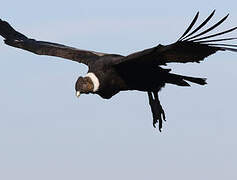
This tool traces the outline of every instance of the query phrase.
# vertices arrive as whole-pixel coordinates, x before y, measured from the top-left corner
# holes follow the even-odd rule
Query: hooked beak
[[[76,95],[79,99],[80,95],[80,91],[76,91]]]

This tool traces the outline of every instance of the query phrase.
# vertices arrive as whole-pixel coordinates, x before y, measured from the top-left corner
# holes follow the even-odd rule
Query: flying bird
[[[91,93],[100,95],[102,98],[109,99],[113,96],[121,91],[135,90],[147,92],[152,114],[154,128],[158,122],[160,132],[162,128],[162,124],[166,119],[164,111],[159,100],[158,93],[166,84],[172,84],[180,86],[190,86],[189,82],[204,85],[206,84],[206,79],[202,78],[185,76],[171,73],[171,69],[163,68],[169,63],[198,63],[218,51],[232,51],[237,52],[237,45],[229,44],[227,42],[237,39],[233,37],[220,37],[237,29],[236,27],[216,33],[207,34],[220,25],[226,20],[229,14],[213,25],[205,28],[215,14],[215,9],[200,25],[196,25],[199,15],[199,11],[195,16],[191,23],[181,37],[174,43],[167,45],[158,45],[154,47],[125,56],[118,54],[111,54],[79,49],[55,43],[35,40],[28,37],[17,31],[7,22],[0,19],[0,34],[4,39],[5,44],[11,46],[29,51],[38,55],[56,56],[88,65],[88,73],[83,77],[78,78],[75,85],[76,96],[80,97],[80,94],[87,94]]]

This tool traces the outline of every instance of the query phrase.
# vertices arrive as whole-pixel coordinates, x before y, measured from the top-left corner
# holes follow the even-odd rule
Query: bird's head
[[[81,94],[85,94],[92,93],[96,92],[99,88],[99,81],[97,77],[96,77],[94,73],[89,73],[84,77],[79,77],[75,85],[76,95],[78,98],[80,95]]]

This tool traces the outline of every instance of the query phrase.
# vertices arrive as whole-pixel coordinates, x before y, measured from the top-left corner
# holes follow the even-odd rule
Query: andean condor
[[[31,39],[15,30],[5,21],[0,20],[0,35],[5,38],[4,42],[8,45],[29,51],[39,55],[44,55],[55,56],[86,64],[89,67],[88,72],[84,77],[79,77],[75,85],[76,95],[79,97],[82,93],[87,94],[91,93],[100,95],[102,98],[109,99],[120,91],[135,90],[147,92],[153,117],[153,126],[156,127],[156,123],[159,122],[159,131],[162,127],[162,122],[166,119],[165,114],[158,97],[158,93],[166,83],[182,86],[190,86],[188,82],[204,85],[206,84],[205,78],[199,78],[179,75],[177,74],[171,73],[171,69],[165,69],[160,66],[169,63],[178,63],[199,62],[208,56],[217,52],[218,51],[233,51],[237,52],[237,45],[227,44],[218,42],[225,41],[229,41],[237,39],[232,37],[216,39],[213,38],[229,33],[237,29],[236,27],[217,33],[205,35],[221,24],[227,19],[228,15],[223,18],[215,24],[202,31],[201,29],[208,23],[215,13],[215,9],[200,25],[195,28],[193,28],[199,16],[199,11],[196,15],[184,33],[175,43],[168,45],[162,45],[160,44],[155,47],[151,48],[125,56],[117,54],[110,54],[84,50],[74,48],[59,44]]]

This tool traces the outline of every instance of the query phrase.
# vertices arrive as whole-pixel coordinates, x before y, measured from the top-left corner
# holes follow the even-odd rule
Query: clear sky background
[[[204,87],[194,85],[190,88],[185,88],[169,85],[164,88],[160,94],[161,102],[166,112],[167,120],[162,133],[152,127],[152,117],[146,93],[138,92],[121,92],[110,100],[104,100],[96,95],[82,95],[78,100],[75,96],[74,85],[78,77],[87,73],[87,66],[55,57],[39,56],[0,43],[0,179],[9,180],[66,180],[90,180],[95,179],[112,180],[142,180],[146,179],[153,180],[161,179],[165,180],[180,179],[205,180],[210,179],[221,180],[225,179],[232,180],[237,179],[237,140],[236,101],[237,83],[237,53],[227,52],[220,52],[210,57],[200,64],[171,65],[174,72],[189,75],[208,78],[208,85]],[[192,1],[181,0],[177,1],[159,1],[155,0],[137,1],[108,1],[104,0],[96,1],[89,0],[85,1],[59,1],[53,0],[29,1],[25,0],[17,1],[8,0],[1,2],[0,11],[1,18],[8,21],[18,30],[35,39],[52,41],[85,49],[126,55],[133,52],[154,46],[160,43],[165,44],[172,43],[182,34],[189,24],[197,11],[200,11],[200,20],[205,19],[213,9],[218,10],[212,24],[230,12],[229,20],[217,29],[223,30],[237,25],[237,0],[223,1],[210,1],[206,0]],[[233,33],[233,37],[237,37],[237,33]]]

